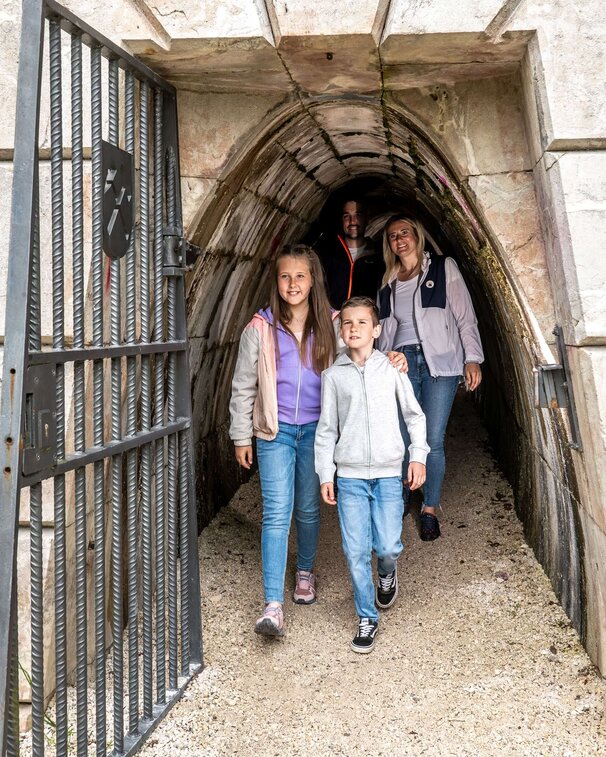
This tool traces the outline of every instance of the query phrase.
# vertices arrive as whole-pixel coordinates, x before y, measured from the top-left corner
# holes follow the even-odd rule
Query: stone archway
[[[533,370],[537,364],[553,360],[547,338],[554,322],[551,299],[537,284],[537,276],[548,277],[541,247],[532,251],[532,262],[526,267],[516,259],[516,249],[505,251],[497,241],[512,209],[504,208],[494,224],[486,215],[487,202],[478,202],[478,181],[483,182],[482,191],[504,204],[508,196],[501,174],[463,181],[456,159],[428,128],[395,100],[388,103],[352,96],[291,102],[270,113],[245,144],[233,154],[216,187],[191,224],[193,240],[206,251],[191,277],[189,291],[189,329],[192,342],[193,400],[200,460],[204,460],[198,485],[207,520],[216,506],[227,499],[240,482],[227,435],[227,408],[239,334],[254,310],[262,304],[267,292],[267,261],[278,246],[301,239],[332,192],[353,179],[371,178],[382,183],[384,192],[413,207],[446,253],[456,256],[470,285],[478,312],[487,358],[481,406],[503,466],[513,484],[526,533],[576,628],[583,634],[584,619],[581,534],[579,530],[573,467],[565,445],[566,429],[560,412],[534,409]],[[537,212],[533,214],[536,226],[526,231],[540,240]],[[525,154],[526,146],[522,141],[513,148]],[[534,203],[532,183],[527,198]],[[523,183],[523,175],[512,182]]]

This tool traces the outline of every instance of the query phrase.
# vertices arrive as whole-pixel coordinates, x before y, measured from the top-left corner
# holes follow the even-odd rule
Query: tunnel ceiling
[[[387,213],[404,206],[423,219],[432,235],[441,235],[441,244],[463,243],[468,260],[484,241],[484,234],[469,206],[450,160],[434,146],[410,117],[384,102],[346,99],[331,99],[303,105],[296,101],[259,126],[253,145],[238,155],[226,169],[214,194],[192,230],[194,241],[214,257],[228,256],[234,269],[237,261],[248,261],[248,276],[280,244],[299,240],[315,220],[331,193],[355,179],[382,180],[384,197],[394,196]],[[196,271],[192,285],[192,295],[207,273],[203,264]],[[198,306],[192,305],[194,323]]]
[[[271,114],[250,136],[248,144],[233,156],[189,232],[205,252],[189,280],[188,325],[192,346],[192,368],[194,377],[194,401],[202,421],[201,436],[226,415],[230,385],[216,392],[222,376],[230,375],[236,349],[225,352],[222,347],[236,344],[243,327],[254,310],[264,304],[267,292],[268,260],[279,246],[301,240],[316,219],[332,193],[355,179],[380,181],[383,197],[393,197],[391,212],[404,204],[422,219],[444,252],[454,253],[464,269],[483,319],[501,333],[503,353],[520,351],[519,335],[528,334],[528,327],[505,265],[475,209],[448,156],[437,148],[414,120],[395,105],[358,98],[334,98],[311,102],[294,101]],[[528,412],[530,401],[528,391],[520,396],[520,414]],[[210,360],[217,360],[209,375],[199,369]],[[525,354],[510,362],[522,364],[528,360]],[[197,384],[197,377],[204,375],[204,386]]]

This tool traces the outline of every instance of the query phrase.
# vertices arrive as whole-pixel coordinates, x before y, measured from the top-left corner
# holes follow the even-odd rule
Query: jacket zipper
[[[367,442],[367,458],[368,478],[370,479],[371,464],[370,447],[370,429],[367,394],[364,374],[357,365],[354,364],[357,371],[360,377],[362,384],[364,399],[367,434],[366,438]]]
[[[417,294],[422,282],[427,275],[428,269],[424,270],[426,271],[421,271],[419,275],[418,281],[413,296],[412,310],[413,322],[414,327],[417,338],[422,350],[423,348],[423,344],[419,333],[415,307]],[[431,367],[424,352],[424,357],[430,371],[430,375],[434,376],[432,372]]]
[[[295,415],[295,425],[298,425],[298,415],[300,394],[301,382],[301,358],[299,357],[298,369],[297,388],[296,400]]]

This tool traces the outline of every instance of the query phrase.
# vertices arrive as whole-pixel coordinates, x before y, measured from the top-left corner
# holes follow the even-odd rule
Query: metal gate
[[[184,280],[189,247],[182,237],[176,97],[173,87],[52,0],[24,0],[19,71],[0,435],[4,455],[0,510],[0,711],[3,754],[19,754],[19,700],[31,695],[31,752],[35,754],[134,753],[202,664],[202,649],[195,503],[192,472],[191,409]]]

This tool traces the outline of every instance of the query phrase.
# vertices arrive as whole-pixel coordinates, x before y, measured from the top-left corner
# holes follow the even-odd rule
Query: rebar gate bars
[[[20,60],[0,434],[4,453],[0,529],[0,709],[3,755],[19,755],[19,702],[31,700],[31,754],[86,755],[92,743],[97,755],[134,753],[202,664],[199,576],[191,435],[191,415],[180,190],[179,186],[176,93],[167,82],[51,0],[24,0]]]

